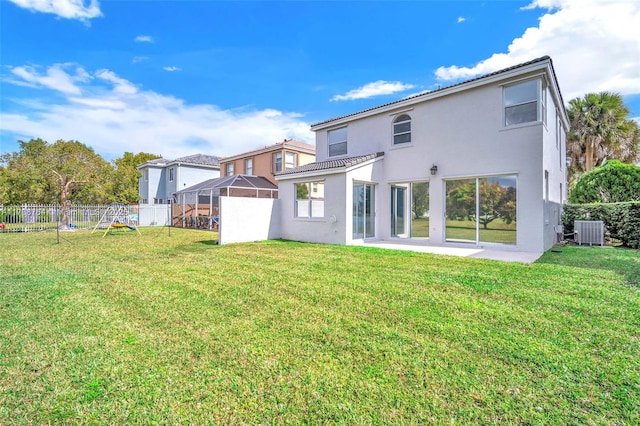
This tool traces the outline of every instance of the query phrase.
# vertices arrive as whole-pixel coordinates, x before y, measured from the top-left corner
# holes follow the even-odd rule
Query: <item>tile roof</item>
[[[185,163],[199,165],[215,166],[219,166],[220,161],[219,157],[215,156],[200,154],[189,155],[191,156],[180,157],[170,162],[175,163]]]
[[[221,162],[224,162],[241,158],[254,154],[273,151],[286,148],[290,148],[309,152],[315,154],[315,145],[313,145],[291,139],[287,140],[286,139],[282,142],[276,143],[271,145],[267,145],[260,148],[221,158]]]
[[[384,156],[383,151],[369,154],[351,157],[341,158],[311,163],[294,168],[285,170],[276,174],[276,176],[288,175],[289,174],[326,170],[338,168],[349,167],[360,164],[369,160],[375,159]]]
[[[311,125],[312,128],[319,125],[330,123],[334,121],[372,111],[403,102],[446,90],[452,88],[501,74],[520,68],[546,61],[552,62],[550,56],[545,56],[538,58],[503,69],[452,85],[443,87],[430,91],[411,96],[395,101],[367,109],[360,111],[333,118],[320,122]],[[557,79],[552,65],[552,73],[557,87]]]

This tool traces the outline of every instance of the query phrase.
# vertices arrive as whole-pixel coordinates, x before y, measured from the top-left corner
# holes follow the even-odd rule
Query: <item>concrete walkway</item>
[[[401,241],[368,241],[357,245],[396,250],[402,250],[435,254],[495,260],[510,262],[529,263],[535,262],[543,253],[531,252],[525,252],[513,250],[503,250],[495,248],[487,248],[471,246],[466,247],[456,246],[441,246],[420,244]]]

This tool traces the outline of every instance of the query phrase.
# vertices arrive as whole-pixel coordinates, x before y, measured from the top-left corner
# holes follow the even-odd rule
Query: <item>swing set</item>
[[[93,233],[100,229],[105,229],[103,237],[112,232],[125,232],[132,231],[137,232],[138,235],[141,235],[139,231],[131,219],[129,212],[128,207],[122,204],[114,204],[109,206],[105,213],[101,216],[100,220],[91,232]]]

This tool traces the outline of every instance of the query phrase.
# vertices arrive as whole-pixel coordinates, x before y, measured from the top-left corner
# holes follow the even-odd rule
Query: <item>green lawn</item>
[[[529,265],[368,248],[274,242],[221,246],[213,245],[211,232],[142,228],[142,236],[127,232],[103,236],[85,231],[66,233],[58,246],[55,233],[0,233],[0,424],[448,424],[576,424],[619,425],[640,423],[640,257],[636,251],[607,248],[562,247],[561,252],[549,252],[537,263]]]

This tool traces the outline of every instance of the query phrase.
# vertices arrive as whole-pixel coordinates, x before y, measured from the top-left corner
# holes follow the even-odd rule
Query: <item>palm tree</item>
[[[568,113],[571,129],[568,135],[567,146],[568,155],[570,159],[569,176],[572,182],[580,175],[610,159],[617,159],[625,163],[634,163],[640,160],[640,132],[635,121],[626,119],[630,111],[626,106],[620,94],[607,92],[585,94],[584,98],[573,98],[569,103]]]

